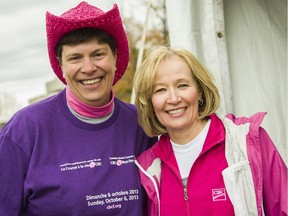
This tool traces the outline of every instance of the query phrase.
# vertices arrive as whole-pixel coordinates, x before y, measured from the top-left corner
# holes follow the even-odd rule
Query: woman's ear
[[[202,99],[202,91],[198,90],[198,101]]]
[[[57,57],[58,62],[62,71],[63,77],[66,81],[65,75],[64,71],[63,73],[62,62],[62,58],[61,57]]]
[[[57,57],[58,62],[61,68],[62,68],[62,59],[59,57]]]

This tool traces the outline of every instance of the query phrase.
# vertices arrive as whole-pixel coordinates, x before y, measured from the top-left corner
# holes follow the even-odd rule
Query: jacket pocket
[[[258,215],[256,202],[256,198],[253,180],[249,162],[248,160],[245,160],[234,164],[222,171],[222,174],[227,192],[230,199],[233,205],[235,214],[237,216],[256,216]]]

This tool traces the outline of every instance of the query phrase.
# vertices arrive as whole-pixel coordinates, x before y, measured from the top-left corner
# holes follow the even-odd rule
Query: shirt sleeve
[[[260,128],[260,135],[261,151],[263,170],[263,201],[264,211],[266,216],[273,216],[277,215],[282,216],[287,216],[287,167],[286,165],[271,139],[267,133],[263,128]]]
[[[24,205],[24,183],[27,169],[28,165],[28,158],[22,150],[18,145],[12,142],[8,136],[0,133],[0,215],[3,216],[19,215],[21,211],[21,206]]]

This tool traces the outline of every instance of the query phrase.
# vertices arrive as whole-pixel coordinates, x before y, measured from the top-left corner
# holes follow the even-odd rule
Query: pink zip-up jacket
[[[284,162],[267,133],[260,125],[266,113],[257,113],[249,118],[245,117],[235,118],[231,113],[225,117],[219,117],[215,115],[210,116],[211,124],[202,150],[192,167],[188,178],[187,187],[182,186],[180,174],[170,141],[169,135],[162,135],[157,143],[151,148],[140,155],[135,162],[139,169],[142,184],[146,191],[148,196],[147,208],[149,216],[188,215],[204,216],[223,215],[228,216],[232,215],[241,216],[249,215],[282,216],[287,216],[287,168]]]

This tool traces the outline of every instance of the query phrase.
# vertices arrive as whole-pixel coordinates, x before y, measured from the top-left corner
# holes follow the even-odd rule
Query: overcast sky
[[[0,36],[1,45],[0,52],[0,92],[6,92],[14,96],[22,106],[27,104],[27,99],[45,93],[45,88],[44,84],[55,77],[50,65],[47,52],[46,40],[45,19],[46,11],[58,16],[69,9],[79,4],[81,0],[50,0],[46,1],[24,0],[20,0],[15,5],[15,1],[0,1],[0,27],[1,25]],[[100,8],[105,11],[110,10],[115,2],[118,4],[122,15],[125,14],[125,17],[135,16],[145,12],[145,10],[139,6],[135,0],[87,0],[87,2]]]

